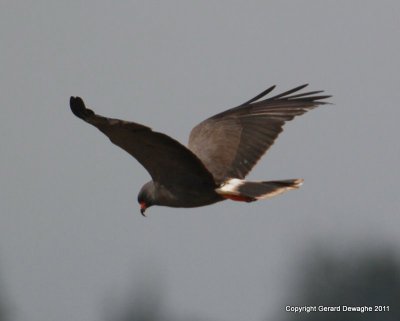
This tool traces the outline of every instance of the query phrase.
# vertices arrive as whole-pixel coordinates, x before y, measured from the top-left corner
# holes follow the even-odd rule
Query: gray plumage
[[[143,186],[138,197],[142,212],[151,205],[160,205],[176,207],[195,207],[211,204],[229,198],[237,200],[250,201],[268,197],[268,193],[274,195],[289,189],[297,188],[300,184],[294,184],[295,180],[287,180],[282,184],[274,180],[267,189],[268,182],[241,182],[226,195],[218,188],[233,178],[243,180],[260,158],[272,145],[286,122],[326,102],[321,101],[331,96],[321,95],[322,91],[317,91],[295,94],[308,85],[303,85],[265,100],[259,100],[275,89],[274,85],[252,99],[236,107],[213,116],[200,123],[191,131],[187,148],[167,135],[153,131],[148,127],[135,123],[101,116],[86,108],[81,97],[71,97],[70,106],[73,113],[78,117],[98,128],[116,145],[128,152],[142,164],[152,177],[152,181]],[[247,190],[252,196],[243,194],[243,190]],[[257,191],[266,191],[257,197]],[[291,181],[293,187],[287,185]]]

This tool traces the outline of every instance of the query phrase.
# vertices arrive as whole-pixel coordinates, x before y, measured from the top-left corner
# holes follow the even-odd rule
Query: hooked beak
[[[143,216],[146,217],[145,210],[146,212],[147,207],[145,202],[141,202],[140,205],[140,211]]]

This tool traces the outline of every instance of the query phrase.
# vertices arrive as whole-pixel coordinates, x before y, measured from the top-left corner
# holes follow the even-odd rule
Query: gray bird
[[[274,85],[243,104],[208,118],[192,129],[187,147],[165,134],[153,131],[148,127],[137,123],[100,116],[87,108],[80,97],[70,97],[70,106],[73,114],[99,129],[116,145],[128,152],[144,166],[151,176],[152,180],[143,185],[139,193],[138,198],[141,213],[145,216],[146,209],[153,205],[188,208],[208,205],[227,199],[238,201],[250,202],[271,197],[300,187],[304,179],[294,179],[271,181],[245,181],[245,177],[261,157],[273,144],[286,122],[322,104],[326,104],[323,100],[332,96],[321,95],[322,91],[298,93],[306,84],[272,97],[260,100],[273,90]]]

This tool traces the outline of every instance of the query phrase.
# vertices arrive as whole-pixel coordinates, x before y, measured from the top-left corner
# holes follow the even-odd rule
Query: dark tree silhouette
[[[317,320],[354,321],[359,320],[368,321],[372,320],[395,321],[400,320],[400,264],[398,256],[390,249],[380,250],[348,251],[344,254],[338,255],[333,251],[320,249],[312,251],[300,265],[293,274],[293,289],[281,306],[278,316],[275,320],[305,320],[312,321]],[[384,312],[343,312],[343,306],[360,307],[369,306],[374,310],[375,306],[388,307],[390,311]],[[286,305],[295,306],[316,306],[317,312],[303,313],[286,312]],[[318,307],[320,306],[331,307],[341,306],[341,312],[318,312]]]
[[[105,321],[203,321],[206,319],[189,316],[184,318],[178,317],[165,306],[164,302],[164,296],[167,295],[162,288],[152,281],[133,288],[130,294],[118,298],[108,299],[106,307],[105,316]]]
[[[4,287],[4,285],[1,279],[0,280],[0,321],[6,321],[11,320],[10,317],[10,308],[5,295],[6,291]]]

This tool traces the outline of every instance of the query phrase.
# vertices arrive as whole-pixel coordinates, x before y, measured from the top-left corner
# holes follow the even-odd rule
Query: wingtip
[[[70,99],[70,107],[73,114],[79,118],[83,119],[94,114],[94,112],[89,109],[87,109],[82,98],[78,96],[74,97],[75,96],[71,96]]]
[[[299,86],[298,87],[300,91],[302,89],[309,86],[309,83],[304,83],[306,84],[303,84]]]

